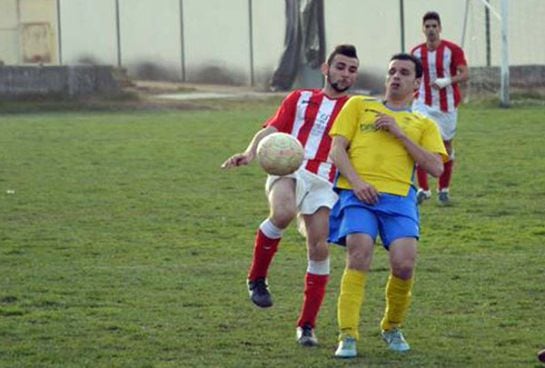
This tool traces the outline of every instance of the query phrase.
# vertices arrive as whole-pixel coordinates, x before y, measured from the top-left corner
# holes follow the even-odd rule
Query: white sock
[[[259,227],[260,229],[267,238],[272,239],[278,239],[282,237],[283,230],[277,227],[271,222],[269,218],[268,218],[262,222]]]
[[[309,273],[319,275],[329,275],[330,271],[330,258],[328,257],[327,259],[322,261],[318,261],[308,260],[307,273]]]

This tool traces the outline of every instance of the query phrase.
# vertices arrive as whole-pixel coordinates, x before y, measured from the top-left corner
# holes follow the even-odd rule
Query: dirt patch
[[[131,81],[130,85],[124,86],[124,94],[133,97],[128,99],[123,103],[127,106],[132,106],[139,109],[161,109],[198,110],[208,109],[213,110],[220,110],[230,106],[236,105],[250,101],[261,102],[282,99],[286,94],[286,92],[270,92],[260,91],[248,86],[238,86],[203,84],[182,83],[153,81]]]

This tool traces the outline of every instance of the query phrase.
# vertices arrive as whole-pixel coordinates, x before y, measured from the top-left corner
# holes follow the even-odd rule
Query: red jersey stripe
[[[437,78],[443,78],[445,75],[444,65],[445,51],[445,47],[439,47],[436,51],[435,56],[436,60],[435,61]],[[441,111],[448,111],[447,96],[447,88],[443,88],[439,90],[439,104]]]
[[[288,133],[298,138],[305,148],[305,169],[322,177],[331,182],[335,179],[336,170],[328,156],[331,145],[331,139],[329,131],[336,117],[344,104],[348,99],[348,95],[337,99],[330,99],[320,90],[296,90],[286,97],[274,116],[267,121],[263,126],[273,126],[279,131]]]

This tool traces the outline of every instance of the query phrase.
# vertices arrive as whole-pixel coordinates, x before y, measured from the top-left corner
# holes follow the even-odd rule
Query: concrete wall
[[[41,67],[29,66],[5,66],[0,69],[0,98],[17,99],[31,97],[46,97],[57,96],[69,98],[90,95],[113,95],[119,92],[119,86],[112,75],[112,67],[108,66],[45,66]]]
[[[117,65],[117,41],[115,1],[109,0],[62,0],[60,3],[60,10],[62,58],[62,64],[75,64],[92,62],[98,64],[102,64]],[[142,17],[147,16],[143,13]]]
[[[19,9],[20,45],[20,62],[25,63],[45,63],[58,64],[58,36],[57,29],[58,31],[56,4],[56,0],[42,0],[38,1],[32,0],[19,0],[18,5]]]
[[[46,62],[46,63],[58,64],[58,25],[56,17],[56,0],[0,0],[0,60],[7,64],[18,64]]]
[[[184,53],[186,57],[185,64],[188,71],[187,80],[191,82],[210,82],[216,80],[231,84],[249,84],[249,70],[250,56],[248,0],[207,0],[204,9],[202,0],[185,0],[183,4],[184,8],[184,23],[183,27],[185,47]]]
[[[119,3],[121,48],[120,52],[122,65],[127,68],[130,74],[137,75],[147,79],[160,79],[175,80],[183,78],[182,69],[182,49],[180,17],[181,13],[179,0],[165,0],[145,1],[121,0]]]
[[[360,73],[359,84],[368,89],[381,88],[384,81],[386,63],[390,56],[400,50],[400,29],[399,22],[400,16],[398,0],[384,0],[380,1],[366,0],[342,0],[340,1],[325,1],[325,24],[327,32],[326,42],[328,53],[337,43],[353,43],[357,48],[360,61]],[[377,20],[383,20],[382,26]]]
[[[18,20],[16,0],[3,0],[0,15],[0,61],[6,64],[15,64],[19,63],[19,39]]]
[[[284,48],[285,8],[284,1],[270,0],[253,0],[252,16],[253,42],[253,54],[255,81],[257,85],[265,85],[269,82],[273,72],[277,66]]]
[[[9,65],[26,63],[65,64],[93,63],[127,67],[130,77],[198,82],[265,85],[276,67],[283,50],[285,26],[285,0],[10,0],[0,0],[0,60]],[[462,38],[466,1],[458,0],[404,0],[405,24],[404,29],[405,43],[401,46],[400,0],[324,0],[327,53],[336,44],[343,42],[353,43],[359,48],[363,84],[379,85],[383,82],[387,60],[393,53],[410,48],[424,39],[421,30],[421,17],[427,10],[437,10],[442,16],[444,38],[460,43]],[[545,64],[545,49],[541,35],[545,34],[545,0],[510,0],[509,37],[510,46],[509,53],[511,64]],[[483,3],[479,0],[470,0],[464,47],[471,66],[486,66],[486,47]],[[491,29],[492,43],[492,67],[500,64],[500,22],[492,15]],[[500,10],[500,0],[490,0],[495,9]],[[49,52],[50,61],[44,59],[40,56]],[[526,42],[533,35],[532,48]]]

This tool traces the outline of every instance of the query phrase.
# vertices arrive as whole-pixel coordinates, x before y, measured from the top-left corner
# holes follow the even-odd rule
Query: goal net
[[[542,37],[545,33],[545,0],[466,0],[465,4],[466,8],[462,43],[470,68],[470,80],[466,86],[466,99],[472,100],[482,98],[499,97],[501,102],[514,103],[521,100],[531,99],[542,100],[545,95],[545,42]],[[502,88],[502,75],[504,76],[503,89]],[[506,96],[508,101],[502,101]],[[508,72],[508,79],[504,78]]]

